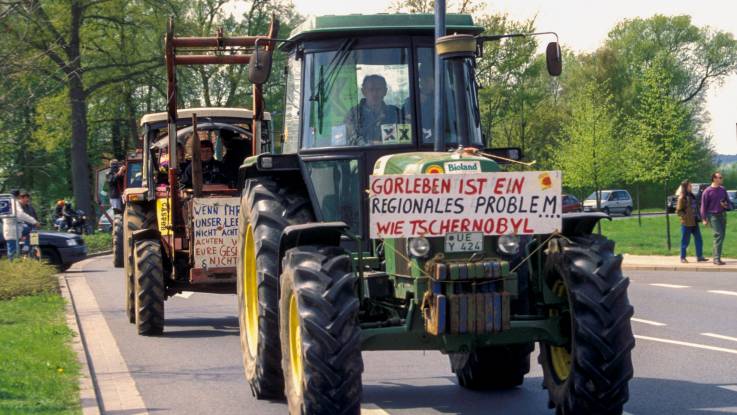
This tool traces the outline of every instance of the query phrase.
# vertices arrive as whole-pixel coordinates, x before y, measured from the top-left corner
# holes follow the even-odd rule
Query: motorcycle
[[[56,230],[79,234],[84,234],[89,233],[87,229],[87,218],[84,211],[80,210],[65,210],[62,215],[55,220],[55,225]]]

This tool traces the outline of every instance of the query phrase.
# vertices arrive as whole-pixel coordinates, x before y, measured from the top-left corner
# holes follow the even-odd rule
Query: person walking
[[[704,190],[702,196],[700,213],[704,224],[710,226],[714,232],[713,251],[713,263],[716,265],[722,265],[726,264],[721,260],[722,249],[725,236],[726,224],[726,212],[729,208],[730,204],[727,192],[722,185],[723,181],[722,173],[716,172],[712,176],[712,181],[710,186]]]
[[[34,208],[31,203],[31,197],[29,192],[25,190],[21,190],[19,193],[18,200],[24,212],[32,217],[38,222],[38,217],[36,212]],[[26,252],[30,251],[31,246],[30,243],[30,235],[33,227],[30,223],[24,222],[22,225],[22,233],[20,238],[23,245],[21,251],[25,253]]]
[[[697,262],[704,262],[708,260],[703,257],[703,242],[700,230],[697,212],[697,205],[696,198],[693,194],[691,184],[688,180],[684,180],[681,184],[679,190],[679,194],[676,207],[676,214],[680,217],[682,234],[680,256],[682,263],[687,263],[686,254],[687,249],[690,243],[691,236],[693,235],[694,239]]]

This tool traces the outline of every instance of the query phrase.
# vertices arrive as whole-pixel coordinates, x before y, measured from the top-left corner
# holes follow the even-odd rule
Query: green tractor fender
[[[334,222],[318,222],[296,225],[287,226],[284,230],[281,237],[278,255],[279,260],[278,263],[278,275],[282,274],[282,259],[288,250],[297,246],[312,245],[321,245],[340,246],[341,236],[347,232],[349,228],[345,222],[339,221]]]
[[[562,218],[562,234],[567,237],[582,236],[591,234],[595,226],[600,220],[605,219],[611,220],[610,216],[601,212],[592,212],[588,213],[574,213],[564,214]]]
[[[265,176],[273,178],[285,178],[287,182],[294,183],[304,183],[301,170],[299,156],[296,154],[275,154],[265,153],[246,158],[243,163],[239,168],[237,184],[237,190],[242,191],[245,185],[246,180],[252,178]]]

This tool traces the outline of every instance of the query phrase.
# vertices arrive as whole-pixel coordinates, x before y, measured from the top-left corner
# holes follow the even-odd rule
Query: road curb
[[[113,251],[111,250],[105,250],[107,251],[95,252],[97,253],[88,254],[85,259],[98,257],[107,255],[112,254]]]
[[[96,382],[91,369],[91,363],[76,309],[74,305],[74,301],[66,279],[66,274],[58,274],[59,285],[61,294],[65,300],[65,311],[67,324],[76,334],[73,338],[71,344],[80,365],[79,392],[80,405],[83,415],[101,415],[101,407]]]

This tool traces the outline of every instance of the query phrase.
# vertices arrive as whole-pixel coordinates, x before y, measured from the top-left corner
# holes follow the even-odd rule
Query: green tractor
[[[361,15],[316,17],[303,24],[281,46],[288,56],[282,151],[251,156],[241,165],[237,279],[241,341],[245,374],[257,398],[287,398],[290,414],[339,414],[360,413],[362,350],[438,350],[446,354],[461,387],[473,389],[508,388],[520,385],[529,369],[534,343],[538,342],[550,408],[561,414],[620,414],[628,397],[628,382],[633,374],[631,351],[635,344],[629,321],[634,311],[627,297],[628,280],[621,272],[621,257],[613,254],[614,242],[591,232],[597,222],[607,216],[601,213],[561,215],[561,172],[504,171],[502,165],[520,160],[520,149],[486,149],[481,131],[474,62],[484,43],[515,35],[484,36],[468,15],[447,15],[441,10],[434,15]],[[561,73],[560,48],[554,41],[548,45],[548,69],[552,76]],[[254,59],[262,69],[270,67],[269,56]]]

